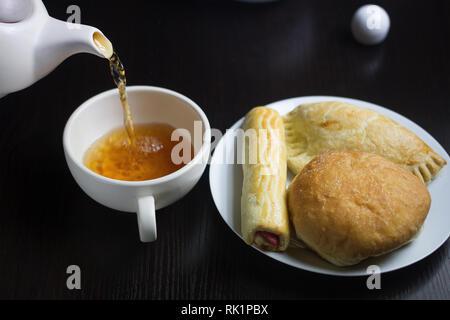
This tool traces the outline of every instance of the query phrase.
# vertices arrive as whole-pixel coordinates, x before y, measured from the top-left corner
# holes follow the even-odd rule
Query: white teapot
[[[24,89],[45,76],[71,55],[84,52],[93,54],[105,58],[109,58],[113,52],[112,46],[108,39],[98,29],[88,26],[60,21],[49,16],[45,7],[41,0],[0,0],[0,98],[10,93]]]

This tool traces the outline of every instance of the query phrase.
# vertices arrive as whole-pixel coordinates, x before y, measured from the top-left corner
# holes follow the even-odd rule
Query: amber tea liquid
[[[128,99],[126,89],[126,78],[125,71],[124,67],[119,58],[115,50],[109,60],[110,70],[112,76],[114,81],[118,88],[121,102],[122,104],[124,116],[124,125],[126,129],[129,139],[129,144],[134,145],[135,134],[134,129],[133,121],[130,109],[128,103]]]
[[[183,167],[184,163],[176,164],[172,161],[171,154],[176,142],[171,141],[171,135],[174,129],[171,125],[158,123],[134,125],[127,97],[125,68],[108,40],[102,34],[94,33],[94,40],[97,46],[108,56],[110,72],[114,82],[118,88],[124,116],[124,128],[117,128],[96,141],[87,151],[84,158],[84,163],[87,168],[103,176],[114,179],[129,181],[138,181],[155,179],[169,174]]]
[[[175,141],[171,141],[171,133],[176,129],[167,124],[157,123],[150,124],[139,124],[134,127],[134,137],[135,149],[129,145],[129,138],[127,133],[122,127],[114,130],[102,137],[91,146],[86,153],[84,159],[85,166],[91,170],[103,176],[113,179],[131,181],[138,181],[154,179],[167,175],[183,167],[184,163],[178,164],[174,164],[171,158],[172,148],[179,142]]]
[[[109,61],[109,66],[112,77],[114,82],[118,88],[121,102],[123,108],[124,120],[124,125],[127,131],[129,138],[129,143],[133,146],[134,138],[134,129],[132,117],[130,109],[128,103],[128,99],[126,89],[126,78],[125,69],[116,52],[113,48],[109,40],[100,33],[96,31],[93,36],[93,40],[96,45],[99,49]]]

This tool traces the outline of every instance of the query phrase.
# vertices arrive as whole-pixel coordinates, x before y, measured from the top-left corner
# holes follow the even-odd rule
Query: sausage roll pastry
[[[286,202],[286,178],[287,174],[286,151],[284,136],[284,126],[282,117],[274,110],[264,107],[258,107],[251,110],[246,116],[243,126],[245,135],[241,145],[244,150],[245,159],[243,165],[243,183],[241,203],[241,229],[244,240],[249,244],[265,250],[274,251],[285,251],[289,244],[289,221]]]
[[[348,103],[331,101],[301,105],[289,113],[284,119],[289,168],[294,174],[298,174],[309,161],[315,157],[331,150],[358,151],[368,152],[382,156],[407,169],[415,175],[426,184],[432,180],[446,163],[444,159],[413,133],[389,118],[374,111],[357,107]]]

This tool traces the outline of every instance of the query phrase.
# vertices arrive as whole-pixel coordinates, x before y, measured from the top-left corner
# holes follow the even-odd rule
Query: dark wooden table
[[[382,275],[382,290],[367,290],[365,278],[341,278],[318,275],[281,264],[249,248],[224,223],[211,199],[207,170],[197,186],[182,200],[158,212],[159,240],[151,245],[139,242],[135,215],[115,212],[96,203],[83,193],[71,177],[63,155],[62,134],[65,122],[76,107],[91,96],[113,87],[105,61],[90,55],[77,55],[66,61],[50,75],[26,90],[4,97],[0,103],[0,298],[47,299],[291,299],[319,298],[432,299],[450,299],[450,247],[448,242],[427,258],[405,269]],[[98,27],[112,40],[126,66],[130,85],[144,84],[170,88],[189,96],[203,108],[214,128],[225,130],[252,107],[290,97],[309,95],[337,95],[367,100],[392,109],[413,120],[435,137],[446,149],[450,151],[450,1],[376,1],[390,13],[392,26],[389,38],[380,46],[364,47],[354,42],[349,31],[351,15],[364,1],[280,1],[272,4],[252,5],[226,1],[128,1],[108,7],[109,1],[76,1],[81,8],[82,23]],[[83,289],[70,291],[66,287],[66,267],[73,264],[81,266]],[[73,0],[46,2],[50,15],[60,19],[67,19],[66,9]]]

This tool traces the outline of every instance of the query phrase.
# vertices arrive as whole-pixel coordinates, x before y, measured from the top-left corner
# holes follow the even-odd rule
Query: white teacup
[[[161,88],[146,86],[133,86],[127,88],[130,107],[135,123],[149,123],[156,122],[169,124],[176,128],[182,128],[187,129],[194,140],[194,122],[197,126],[197,132],[200,124],[202,128],[201,139],[191,161],[175,172],[160,178],[144,181],[124,181],[107,178],[96,173],[84,166],[83,159],[86,151],[95,141],[113,129],[123,125],[123,114],[117,89],[113,89],[93,97],[76,109],[69,119],[64,130],[63,143],[66,160],[73,177],[86,194],[98,202],[106,206],[117,210],[137,213],[137,218],[141,242],[148,242],[155,241],[157,237],[155,214],[155,210],[169,205],[186,195],[196,184],[204,172],[210,152],[211,131],[208,119],[198,105],[188,98],[176,92]]]

